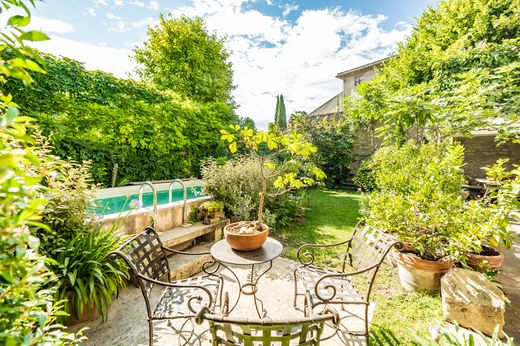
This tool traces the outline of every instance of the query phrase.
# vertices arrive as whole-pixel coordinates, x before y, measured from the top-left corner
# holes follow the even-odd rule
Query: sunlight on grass
[[[441,299],[439,295],[428,295],[405,291],[400,285],[396,269],[385,264],[381,269],[374,284],[374,289],[371,299],[376,305],[371,328],[371,334],[389,333],[395,337],[396,342],[372,340],[373,344],[380,345],[412,345],[411,334],[408,328],[427,333],[429,326],[442,319]],[[360,195],[356,191],[342,190],[311,190],[309,194],[309,209],[306,213],[306,218],[303,222],[278,231],[274,235],[283,241],[287,250],[285,257],[295,260],[298,247],[306,243],[333,243],[348,239],[360,217],[359,210]],[[341,262],[344,248],[327,248],[315,253],[318,264],[336,268]]]

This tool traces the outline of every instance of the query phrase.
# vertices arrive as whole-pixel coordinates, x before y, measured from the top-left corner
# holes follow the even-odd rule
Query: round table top
[[[215,260],[235,265],[251,265],[265,263],[273,260],[281,255],[283,248],[282,244],[278,241],[272,238],[268,237],[266,241],[262,247],[256,250],[250,251],[238,251],[234,250],[230,247],[225,239],[220,240],[211,247],[211,254]]]

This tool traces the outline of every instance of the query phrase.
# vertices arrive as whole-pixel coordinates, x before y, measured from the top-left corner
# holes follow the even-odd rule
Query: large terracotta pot
[[[476,269],[488,267],[495,269],[499,268],[502,264],[504,260],[504,255],[498,251],[490,248],[484,248],[482,253],[478,254],[472,253],[468,253],[467,264],[473,268]]]
[[[226,225],[224,228],[224,235],[226,240],[231,248],[238,251],[250,251],[255,250],[262,247],[268,237],[269,231],[268,227],[264,223],[264,229],[262,232],[258,232],[250,234],[243,234],[234,232],[230,232],[229,229],[237,225],[240,222],[236,222]]]
[[[393,254],[396,261],[401,284],[403,288],[409,291],[435,293],[440,292],[441,285],[440,280],[444,274],[454,266],[454,262],[436,261],[425,260],[412,253],[395,251]]]

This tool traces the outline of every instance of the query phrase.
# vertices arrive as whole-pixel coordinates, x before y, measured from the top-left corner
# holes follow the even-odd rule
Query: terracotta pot
[[[268,236],[269,232],[268,226],[264,224],[265,229],[261,232],[258,232],[250,234],[243,234],[227,231],[231,228],[237,225],[240,222],[236,222],[226,225],[224,228],[224,235],[226,240],[231,248],[238,251],[250,251],[255,250],[262,247]],[[252,223],[252,221],[249,222]]]
[[[495,269],[499,268],[502,264],[504,260],[504,255],[498,251],[490,248],[488,248],[480,254],[468,253],[467,264],[475,269],[489,267]]]
[[[396,261],[401,284],[403,288],[409,291],[435,293],[440,292],[441,285],[440,280],[444,274],[454,266],[454,262],[436,261],[425,260],[412,253],[395,251],[393,254]]]

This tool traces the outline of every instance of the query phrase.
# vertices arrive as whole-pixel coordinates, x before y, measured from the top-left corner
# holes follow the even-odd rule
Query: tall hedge
[[[34,76],[35,81],[31,89],[24,89],[20,82],[10,80],[4,87],[12,93],[22,107],[22,111],[36,118],[44,134],[50,138],[56,155],[80,161],[91,160],[94,180],[106,186],[123,184],[129,181],[154,180],[189,176],[197,173],[199,159],[213,154],[219,147],[219,130],[231,122],[239,122],[231,106],[225,103],[198,103],[185,99],[172,92],[158,90],[146,84],[130,79],[121,79],[100,71],[87,71],[80,62],[70,59],[45,55],[48,74]]]

